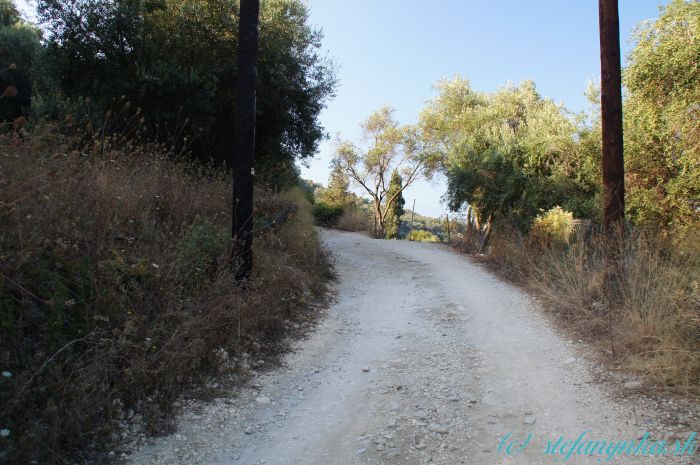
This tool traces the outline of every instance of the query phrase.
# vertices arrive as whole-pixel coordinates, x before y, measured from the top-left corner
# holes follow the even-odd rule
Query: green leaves
[[[548,208],[561,199],[564,188],[552,188],[574,173],[571,157],[576,151],[575,137],[578,129],[563,108],[539,95],[533,82],[526,81],[517,86],[507,86],[492,94],[479,93],[471,89],[467,80],[457,77],[453,80],[440,82],[436,87],[440,92],[437,98],[430,102],[421,114],[420,127],[431,156],[440,160],[431,165],[447,174],[448,184],[447,199],[451,209],[456,210],[469,203],[483,217],[497,212],[512,216],[526,229],[539,208]]]
[[[414,181],[425,174],[431,161],[430,152],[425,150],[426,145],[418,128],[413,126],[400,126],[393,116],[394,109],[386,106],[373,113],[361,124],[364,134],[364,139],[370,141],[370,145],[364,150],[347,141],[339,140],[333,162],[333,167],[338,167],[363,189],[365,193],[372,199],[375,218],[375,236],[380,237],[385,235],[386,219],[402,191]],[[391,184],[390,173],[400,181]],[[395,190],[390,193],[392,185]]]
[[[386,199],[386,203],[391,202],[391,204],[387,206],[386,225],[386,239],[393,239],[398,238],[400,219],[404,212],[405,200],[402,195],[402,178],[397,171],[393,171],[389,187],[387,191]]]
[[[624,83],[629,91],[625,104],[625,140],[628,195],[627,202],[628,212],[632,220],[640,224],[676,228],[692,228],[700,223],[700,88],[700,2],[675,0],[665,7],[657,20],[642,23],[635,32],[636,46],[628,58],[628,65],[624,75]]]
[[[237,52],[238,2],[223,0],[150,0],[144,3],[127,0],[108,2],[97,0],[40,0],[38,4],[41,21],[49,33],[45,54],[42,93],[70,97],[91,96],[103,115],[122,94],[143,111],[147,135],[162,142],[188,136],[188,145],[194,156],[203,160],[229,161],[233,155],[234,87],[236,80],[235,56]],[[258,182],[280,187],[296,182],[295,161],[312,156],[325,134],[317,118],[328,98],[333,95],[336,79],[333,63],[319,54],[321,34],[310,26],[308,7],[302,0],[268,0],[261,4],[260,46],[258,62],[256,172]]]

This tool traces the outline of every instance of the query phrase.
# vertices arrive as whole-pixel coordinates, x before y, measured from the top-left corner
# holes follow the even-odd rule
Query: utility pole
[[[414,198],[412,210],[411,215],[411,219],[409,233],[409,237],[410,235],[410,234],[413,229],[414,216],[415,208],[415,198]]]
[[[451,242],[450,237],[450,227],[449,214],[446,214],[447,233],[447,240],[448,244]]]
[[[236,277],[239,282],[244,281],[250,276],[253,266],[253,200],[254,182],[256,90],[259,11],[259,0],[240,0],[240,7],[235,112],[235,123],[234,132],[235,138],[232,164],[233,170],[233,212],[232,235],[233,243],[232,259],[233,266],[237,266]]]
[[[610,237],[614,234],[624,235],[624,178],[623,133],[621,84],[621,68],[618,0],[599,0],[600,53],[601,59],[601,104],[602,126],[602,165],[604,190],[603,195],[603,225],[606,236]]]

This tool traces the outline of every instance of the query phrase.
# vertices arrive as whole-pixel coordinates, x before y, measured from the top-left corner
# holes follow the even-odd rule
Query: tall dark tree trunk
[[[600,45],[601,67],[602,145],[603,156],[602,165],[604,190],[603,195],[603,224],[606,235],[610,237],[614,234],[624,235],[624,178],[623,133],[621,84],[621,71],[618,4],[618,0],[599,0]]]
[[[233,170],[233,223],[232,236],[234,241],[233,254],[233,264],[237,266],[236,277],[240,281],[246,280],[253,270],[253,207],[255,140],[255,121],[258,39],[259,9],[259,0],[241,0],[240,5],[239,34],[239,47],[237,61],[237,73],[234,134],[235,138],[232,164]]]

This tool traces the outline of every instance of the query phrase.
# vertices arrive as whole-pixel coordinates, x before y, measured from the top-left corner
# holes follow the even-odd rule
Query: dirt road
[[[178,433],[156,441],[131,457],[134,464],[218,464],[325,465],[366,464],[536,464],[562,462],[564,455],[543,455],[548,440],[574,440],[586,430],[591,430],[584,439],[626,440],[639,439],[644,431],[652,431],[657,420],[614,401],[608,390],[594,384],[589,364],[579,355],[583,345],[559,335],[522,292],[492,276],[480,267],[443,246],[402,241],[373,240],[362,235],[323,230],[323,239],[335,258],[337,299],[312,335],[287,357],[283,368],[263,373],[233,399],[215,401],[200,412],[189,412],[183,417]],[[573,455],[565,463],[598,463],[598,457]],[[529,431],[533,434],[528,445],[519,450]],[[521,452],[508,458],[504,451],[512,441],[511,453]],[[511,435],[498,452],[500,440],[511,431]],[[620,457],[616,463],[633,463],[632,458]]]

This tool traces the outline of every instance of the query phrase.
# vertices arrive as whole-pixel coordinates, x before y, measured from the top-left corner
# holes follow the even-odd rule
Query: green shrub
[[[226,248],[227,243],[222,230],[208,220],[198,216],[186,231],[177,247],[177,267],[182,281],[192,286],[196,286],[215,274],[218,257],[222,255]]]
[[[411,241],[424,242],[441,242],[440,238],[436,235],[429,231],[423,230],[412,230],[406,238]]]
[[[333,226],[336,222],[343,214],[344,211],[342,207],[329,206],[329,205],[322,203],[315,203],[313,213],[317,224],[324,226]]]
[[[573,214],[564,210],[561,207],[557,206],[537,216],[533,223],[530,233],[530,239],[539,246],[544,247],[565,247],[569,242],[574,226],[574,221]]]

